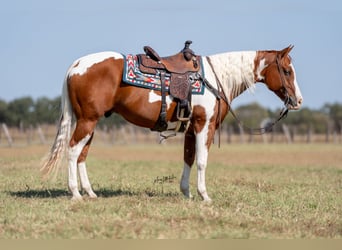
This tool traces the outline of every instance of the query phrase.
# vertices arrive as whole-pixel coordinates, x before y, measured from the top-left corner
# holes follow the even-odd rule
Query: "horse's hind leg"
[[[87,190],[86,190],[91,197],[96,196],[91,189],[90,185],[86,171],[85,164],[85,160],[87,153],[91,140],[96,123],[97,122],[89,121],[78,120],[77,123],[76,128],[72,136],[69,144],[68,159],[69,170],[68,173],[69,179],[68,183],[69,189],[72,194],[72,200],[81,200],[82,198],[78,188],[77,173],[77,167],[81,167],[80,174],[82,186],[86,186]]]
[[[85,162],[88,152],[91,142],[93,138],[93,133],[92,136],[84,147],[78,159],[78,167],[81,184],[83,190],[88,194],[90,198],[97,198],[97,196],[92,189],[91,186],[88,176],[86,168],[86,162]]]

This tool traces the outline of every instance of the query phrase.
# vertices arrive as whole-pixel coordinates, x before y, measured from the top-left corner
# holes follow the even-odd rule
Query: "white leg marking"
[[[204,127],[201,132],[196,135],[196,150],[197,172],[197,191],[204,201],[210,202],[211,200],[207,193],[206,188],[205,177],[205,173],[207,164],[208,154],[208,150],[206,144],[207,140],[208,128],[208,122],[209,124],[208,120],[206,124]]]
[[[92,136],[88,135],[80,141],[75,145],[73,147],[69,147],[68,156],[69,171],[68,172],[69,179],[68,182],[69,189],[72,194],[72,199],[75,200],[82,200],[82,197],[78,190],[77,173],[77,160],[83,148],[91,137]]]
[[[90,184],[86,168],[86,163],[84,162],[82,162],[78,164],[78,166],[80,178],[82,188],[86,191],[90,198],[96,198],[97,196],[93,191]]]
[[[191,167],[188,164],[184,163],[184,166],[182,175],[180,185],[181,192],[188,198],[192,198],[192,196],[190,192],[189,184],[189,180],[191,171]]]

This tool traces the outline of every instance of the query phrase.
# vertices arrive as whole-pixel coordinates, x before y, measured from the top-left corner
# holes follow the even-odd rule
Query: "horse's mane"
[[[256,55],[256,51],[243,51],[239,52],[229,52],[208,56],[214,69],[215,73],[219,79],[226,94],[230,101],[247,89],[251,90],[252,93],[255,87],[254,66],[254,59]]]

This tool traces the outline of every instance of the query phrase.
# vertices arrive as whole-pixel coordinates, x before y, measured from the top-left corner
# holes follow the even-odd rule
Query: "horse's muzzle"
[[[285,102],[285,106],[290,110],[296,110],[300,109],[300,108],[302,104],[303,100],[300,96],[300,98],[292,97],[288,97],[287,101]]]

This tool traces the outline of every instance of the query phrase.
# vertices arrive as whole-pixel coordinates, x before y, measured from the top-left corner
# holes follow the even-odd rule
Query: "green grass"
[[[320,238],[342,238],[342,145],[257,145],[226,145],[219,149],[215,146],[211,150],[207,172],[207,185],[209,194],[213,200],[212,204],[202,203],[196,192],[196,168],[194,167],[191,177],[191,189],[194,196],[193,200],[184,199],[179,190],[179,182],[182,169],[182,146],[156,145],[148,146],[115,146],[111,147],[96,145],[91,151],[88,160],[88,171],[93,187],[99,198],[95,200],[86,199],[82,202],[72,202],[66,186],[66,171],[62,172],[55,181],[43,182],[39,174],[40,159],[49,148],[41,146],[32,146],[28,148],[0,148],[0,238],[14,239],[37,238],[41,239],[60,238],[145,238]]]

